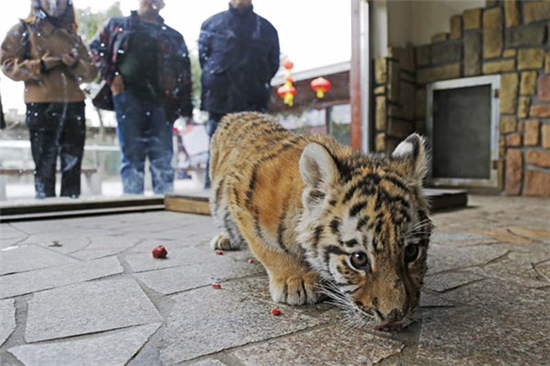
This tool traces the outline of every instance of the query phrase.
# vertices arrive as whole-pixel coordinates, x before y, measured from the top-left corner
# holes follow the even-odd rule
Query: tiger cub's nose
[[[395,322],[401,320],[403,316],[403,314],[400,309],[394,308],[386,317],[388,322]]]

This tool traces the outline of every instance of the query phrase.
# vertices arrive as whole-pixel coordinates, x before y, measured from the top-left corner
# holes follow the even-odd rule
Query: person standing
[[[110,19],[90,45],[93,58],[99,66],[101,77],[109,83],[113,96],[113,102],[118,122],[117,131],[122,157],[121,174],[125,194],[144,194],[144,182],[145,160],[149,158],[154,194],[164,194],[172,191],[175,171],[172,162],[173,156],[172,123],[180,116],[190,120],[193,112],[191,71],[187,48],[183,36],[173,29],[165,25],[163,19],[159,14],[165,5],[164,0],[139,0],[139,9],[127,17]]]
[[[201,109],[209,113],[208,134],[212,137],[222,117],[226,114],[234,112],[250,111],[267,112],[271,89],[270,82],[279,67],[279,46],[278,33],[269,21],[256,14],[253,10],[252,0],[231,0],[228,10],[217,14],[209,18],[202,24],[199,39],[199,59],[202,70]],[[210,189],[209,162],[208,158],[205,188]]]
[[[34,174],[36,197],[40,199],[55,196],[55,180],[57,156],[60,155],[62,176],[61,185],[61,196],[76,198],[80,195],[81,166],[85,141],[85,96],[79,87],[80,83],[93,81],[97,74],[97,69],[92,63],[86,47],[77,33],[77,24],[72,0],[31,0],[31,14],[12,28],[7,34],[1,45],[0,63],[3,71],[12,80],[25,82],[26,123],[29,129],[32,154],[35,165]]]

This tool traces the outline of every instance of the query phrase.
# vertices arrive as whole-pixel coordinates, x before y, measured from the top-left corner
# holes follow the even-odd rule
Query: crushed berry
[[[270,313],[275,316],[277,316],[281,314],[281,310],[278,308],[275,308],[271,309]]]
[[[251,259],[248,259],[248,263],[253,264],[254,263],[254,259],[253,258],[249,258]]]
[[[221,284],[216,282],[214,283],[212,283],[212,288],[215,289],[221,289]]]
[[[167,250],[166,249],[163,245],[160,245],[158,246],[152,250],[152,253],[153,257],[158,259],[162,259],[166,258],[167,254]]]
[[[215,251],[216,255],[223,255],[224,253],[224,251],[223,250],[219,250],[219,249]]]

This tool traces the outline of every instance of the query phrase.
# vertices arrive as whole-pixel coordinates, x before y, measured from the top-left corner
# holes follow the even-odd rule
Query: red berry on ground
[[[224,251],[223,250],[219,250],[219,249],[215,251],[216,255],[223,255],[224,253]]]
[[[160,245],[153,249],[152,254],[154,258],[166,258],[167,254],[167,250],[166,249],[163,245]]]
[[[212,286],[212,288],[217,289],[221,289],[221,284],[219,283],[213,283]]]
[[[250,264],[254,263],[254,259],[253,258],[249,258],[251,259],[248,259],[248,263],[252,263]]]
[[[272,315],[277,316],[281,314],[281,310],[278,308],[272,308],[274,309],[270,309],[272,310],[270,311]]]

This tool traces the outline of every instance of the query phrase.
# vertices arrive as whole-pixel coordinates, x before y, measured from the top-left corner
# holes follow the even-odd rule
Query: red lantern
[[[291,83],[285,81],[285,84],[278,88],[277,91],[279,97],[283,98],[284,103],[290,106],[291,108],[293,105],[293,100],[295,93],[296,95],[296,90],[294,86],[293,87]]]
[[[293,62],[288,59],[286,59],[281,63],[283,67],[289,71],[293,68],[294,65]]]
[[[320,77],[313,80],[312,81],[310,85],[312,89],[316,92],[316,95],[318,99],[324,98],[324,94],[331,89],[331,83],[326,79],[322,77]]]
[[[279,97],[283,98],[284,103],[291,107],[293,106],[293,99],[296,93],[296,89],[293,85],[293,80],[291,76],[291,71],[294,66],[293,62],[291,62],[287,57],[281,64],[286,70],[285,81],[283,85],[277,89],[277,94],[278,92]]]

